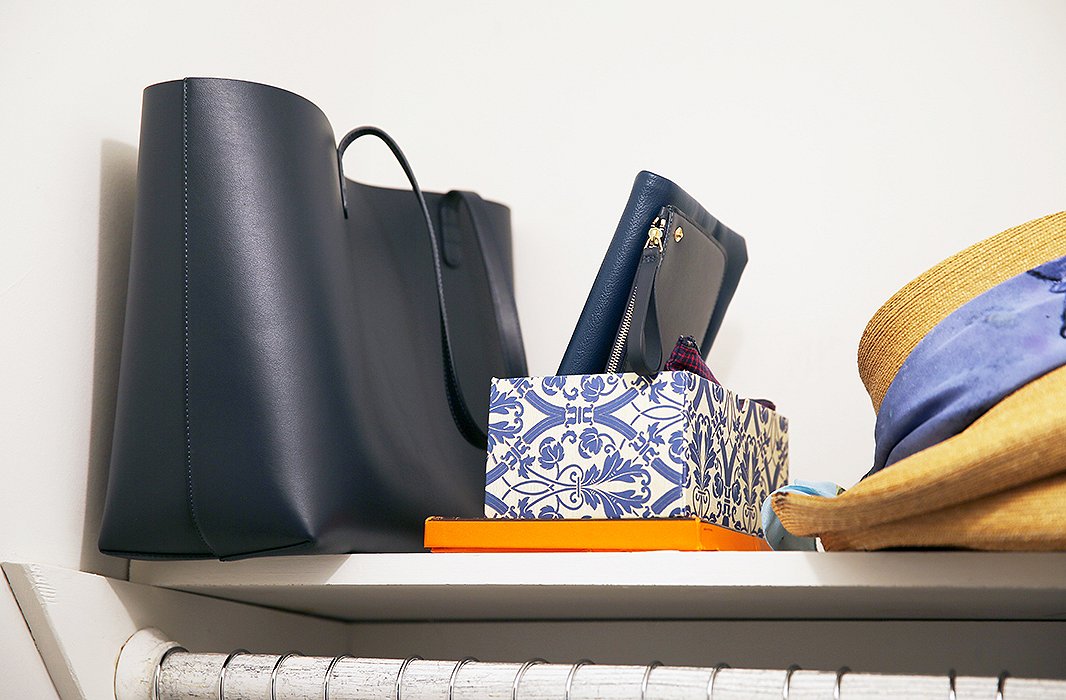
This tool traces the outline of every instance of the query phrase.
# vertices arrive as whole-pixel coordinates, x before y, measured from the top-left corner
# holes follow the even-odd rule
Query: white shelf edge
[[[689,605],[684,616],[735,618],[795,617],[798,611],[815,618],[1066,619],[1066,553],[889,552],[861,553],[642,552],[636,553],[454,554],[373,554],[264,558],[240,561],[132,562],[130,581],[275,607],[349,619],[486,619],[494,617],[561,618],[646,618],[678,616],[680,605]]]

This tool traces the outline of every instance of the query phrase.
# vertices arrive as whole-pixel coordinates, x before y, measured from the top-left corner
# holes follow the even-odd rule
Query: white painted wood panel
[[[826,553],[787,552],[644,552],[632,553],[492,554],[408,554],[262,558],[242,561],[132,562],[131,581],[350,620],[397,619],[678,619],[695,618],[764,619],[1004,619],[1053,620],[1066,618],[1066,554],[931,552]]]
[[[311,654],[333,654],[348,647],[349,629],[344,623],[260,608],[106,578],[101,576],[38,564],[3,563],[3,568],[54,684],[63,700],[114,700],[114,672],[121,646],[139,629],[160,626],[190,650],[206,651],[246,647],[253,651],[276,652],[293,646]]]
[[[476,654],[489,661],[514,661],[535,655],[566,663],[588,655],[601,662],[645,663],[656,658],[675,665],[709,666],[724,660],[736,666],[785,667],[785,660],[828,669],[847,663],[862,672],[892,667],[916,671],[915,654],[926,659],[929,671],[937,675],[961,660],[963,673],[991,676],[1006,668],[1017,676],[1062,676],[1064,622],[809,621],[799,620],[730,621],[717,620],[482,622],[368,622],[348,624],[305,615],[297,615],[46,566],[27,564],[3,565],[62,698],[110,698],[118,651],[134,631],[149,626],[163,627],[170,638],[196,652],[224,653],[240,647],[270,655],[296,648],[306,654],[330,655],[352,653],[367,657],[422,655],[447,659]],[[293,661],[292,669],[318,662]],[[752,689],[741,682],[736,693]],[[241,657],[240,668],[254,657]]]
[[[37,700],[54,700],[58,697],[12,592],[5,577],[0,574],[0,660],[0,667],[17,671],[3,673],[0,683],[0,698],[33,698]]]
[[[844,665],[863,672],[939,675],[954,667],[962,675],[995,675],[1005,669],[1018,676],[1066,679],[1066,621],[794,620],[627,620],[498,622],[494,621],[372,622],[352,623],[350,654],[367,657],[405,657],[413,654],[440,659],[474,656],[485,661],[510,661],[541,657],[560,664],[587,657],[604,664],[646,664],[655,659],[674,666],[712,666],[723,661],[739,668],[785,668],[794,663],[809,669],[832,670]]]

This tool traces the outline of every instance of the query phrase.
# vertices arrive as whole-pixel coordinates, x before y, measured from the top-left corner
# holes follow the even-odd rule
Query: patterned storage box
[[[696,517],[744,533],[762,536],[759,510],[768,493],[788,482],[788,419],[761,405],[738,397],[725,388],[689,372],[662,372],[651,380],[635,374],[558,376],[538,378],[494,379],[491,385],[485,511],[489,518],[631,518]]]

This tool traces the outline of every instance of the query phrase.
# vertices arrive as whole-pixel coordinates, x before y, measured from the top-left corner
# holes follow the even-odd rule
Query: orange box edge
[[[487,519],[459,519],[431,517],[426,520],[424,546],[435,553],[488,553],[609,551],[624,552],[670,550],[675,551],[771,551],[764,539],[704,522],[698,518],[648,519],[531,520]]]

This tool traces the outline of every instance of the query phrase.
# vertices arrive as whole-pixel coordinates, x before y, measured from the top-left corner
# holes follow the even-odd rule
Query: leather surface
[[[461,259],[456,253],[461,249],[458,240],[443,225],[443,221],[435,224],[424,194],[409,163],[394,139],[377,127],[365,126],[353,129],[342,138],[338,146],[338,167],[343,171],[343,155],[350,144],[361,137],[374,136],[388,147],[403,170],[412,189],[411,193],[422,215],[422,221],[429,245],[438,304],[440,338],[447,403],[454,423],[466,440],[483,451],[487,446],[487,427],[485,421],[479,423],[472,416],[458,379],[443,273],[443,266],[458,267]],[[505,352],[504,361],[508,367],[521,365],[523,373],[525,365],[515,303],[505,304],[499,302],[500,296],[510,296],[510,286],[500,265],[484,254],[486,247],[479,240],[476,244],[476,264],[485,271],[493,319],[498,329],[506,329],[506,339],[501,336],[498,347]],[[452,192],[441,201],[457,200],[466,204],[476,238],[481,239],[483,235],[478,212],[481,208],[476,194]],[[346,179],[341,179],[342,205],[345,218],[349,218],[346,196]],[[440,206],[441,219],[454,226],[454,216],[444,217],[451,207]],[[445,245],[452,248],[451,260],[447,262],[441,252]],[[521,355],[518,363],[513,361],[515,350]],[[514,314],[510,319],[503,318],[507,312]],[[484,352],[483,346],[477,346],[478,352]],[[438,238],[437,231],[442,232],[442,237]]]
[[[631,325],[624,339],[624,353],[621,364],[617,367],[619,372],[633,371],[645,375],[652,374],[657,371],[662,359],[659,346],[660,340],[656,305],[654,299],[655,282],[663,257],[660,249],[645,247],[642,253],[634,279],[632,295],[634,307]],[[624,331],[620,327],[619,336]]]
[[[494,376],[501,377],[527,376],[524,348],[514,294],[511,243],[510,236],[492,235],[493,232],[510,231],[509,210],[500,205],[487,202],[474,192],[453,191],[439,198],[438,212],[441,249],[446,264],[442,268],[445,295],[448,301],[449,324],[454,338],[453,353],[456,370],[465,401],[482,434],[487,431],[488,393],[485,382],[485,357],[499,358],[499,363],[493,366]],[[487,316],[486,299],[491,306],[491,316]]]
[[[430,515],[477,517],[483,502],[484,453],[463,439],[448,411],[440,337],[440,319],[430,243],[420,209],[410,191],[378,188],[347,180],[349,218],[344,219],[334,132],[321,110],[297,95],[259,84],[219,79],[189,79],[149,87],[145,92],[133,250],[112,462],[100,542],[102,551],[140,558],[241,557],[262,554],[421,550],[423,520]],[[507,374],[492,295],[513,295],[509,210],[480,199],[449,228],[450,246],[461,251],[457,266],[445,265],[444,279],[459,378],[465,395],[487,397],[488,378]],[[505,279],[504,289],[493,289],[476,252],[481,245]],[[437,227],[445,195],[426,193],[427,205]],[[469,221],[476,216],[482,224],[479,238]],[[487,398],[481,398],[478,415],[485,420]]]
[[[123,344],[120,365],[110,476],[100,537],[100,549],[150,553],[163,557],[210,557],[210,552],[197,533],[186,496],[185,433],[183,389],[183,294],[182,83],[178,81],[155,86],[145,91],[143,97],[137,186]]]
[[[712,216],[692,197],[675,183],[651,172],[643,171],[637,175],[630,196],[578,321],[557,373],[561,375],[596,373],[604,371],[613,340],[621,320],[650,223],[663,206],[672,205],[684,212],[703,230],[711,234],[725,250],[728,262],[715,308],[706,331],[702,334],[701,351],[705,357],[712,346],[747,261],[747,253],[744,239]]]
[[[726,253],[720,244],[681,213],[671,208],[666,218],[667,222],[663,228],[662,251],[656,255],[655,273],[642,279],[643,262],[655,249],[645,248],[634,282],[636,301],[623,369],[645,375],[657,374],[681,335],[698,337],[708,327],[718,299],[727,265]],[[679,227],[683,234],[680,240],[675,240],[674,233]]]

